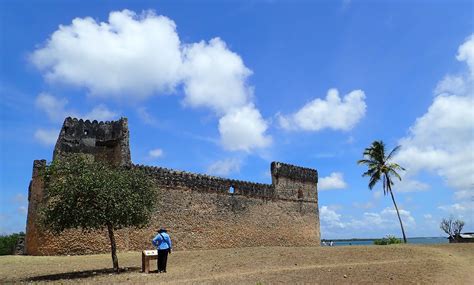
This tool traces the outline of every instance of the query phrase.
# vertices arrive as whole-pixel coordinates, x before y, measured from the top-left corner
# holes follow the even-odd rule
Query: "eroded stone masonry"
[[[116,232],[117,246],[120,251],[152,249],[151,240],[157,229],[164,226],[169,230],[176,250],[263,246],[316,246],[320,244],[320,229],[318,207],[317,185],[318,175],[316,170],[277,162],[271,162],[272,184],[263,184],[192,173],[164,168],[132,164],[130,155],[128,123],[126,118],[111,122],[85,121],[66,117],[55,147],[53,158],[59,160],[64,153],[84,153],[111,164],[140,168],[144,169],[150,176],[159,190],[156,213],[150,222],[150,227],[143,229],[123,229]],[[46,165],[46,160],[35,160],[33,164],[33,174],[29,189],[29,203],[25,245],[26,253],[32,255],[86,254],[92,253],[109,252],[110,246],[106,230],[83,234],[80,230],[69,230],[57,236],[44,231],[37,223],[37,215],[43,196],[43,182],[38,172]]]

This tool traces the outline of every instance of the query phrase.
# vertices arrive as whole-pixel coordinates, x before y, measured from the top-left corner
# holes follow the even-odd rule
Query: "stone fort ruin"
[[[163,168],[132,164],[130,155],[128,123],[126,118],[110,122],[85,121],[66,117],[54,150],[53,159],[60,159],[64,153],[83,153],[91,155],[96,159],[118,166],[134,167],[143,169],[150,175],[159,191],[156,211],[147,229],[123,229],[116,231],[117,248],[121,251],[151,249],[151,239],[161,225],[167,227],[173,239],[175,249],[203,249],[256,246],[316,246],[320,244],[320,232],[317,189],[318,174],[316,170],[277,162],[271,162],[272,184],[264,184],[230,179]],[[38,212],[43,196],[43,183],[39,173],[46,164],[46,160],[35,160],[33,164],[33,173],[28,196],[29,201],[25,245],[25,254],[36,255],[82,254],[109,252],[110,246],[106,230],[87,233],[77,230],[68,230],[57,236],[43,230],[38,224]]]

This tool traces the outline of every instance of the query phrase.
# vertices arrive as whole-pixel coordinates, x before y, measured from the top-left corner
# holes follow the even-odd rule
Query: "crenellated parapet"
[[[274,198],[274,190],[273,185],[225,178],[203,174],[198,174],[184,171],[180,171],[166,168],[141,165],[133,165],[133,167],[144,170],[148,174],[154,179],[155,185],[168,188],[185,188],[194,191],[206,192],[224,194],[228,194],[249,196],[265,198]]]
[[[317,202],[317,190],[318,174],[316,170],[314,169],[307,168],[279,162],[272,162],[271,165],[272,185],[274,186],[276,195],[277,197],[285,199],[297,199]]]
[[[284,177],[289,179],[296,180],[303,182],[318,183],[318,175],[317,170],[309,168],[297,166],[280,162],[271,162],[271,170],[272,176],[277,177]]]
[[[279,162],[272,162],[271,166],[272,176],[272,184],[265,184],[219,177],[176,170],[166,168],[141,165],[134,165],[132,166],[143,170],[153,178],[156,186],[173,189],[184,188],[194,191],[224,194],[240,195],[270,199],[280,199],[300,201],[315,202],[317,198],[316,188],[317,182],[317,171],[313,169],[296,166]]]

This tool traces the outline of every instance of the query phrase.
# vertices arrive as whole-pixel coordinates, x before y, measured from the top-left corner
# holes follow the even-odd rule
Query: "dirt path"
[[[285,283],[334,284],[364,283],[405,284],[444,284],[448,283],[461,284],[471,284],[474,279],[474,244],[447,244],[443,245],[425,245],[366,246],[293,248],[275,247],[247,248],[175,252],[170,256],[167,274],[140,274],[140,253],[132,252],[119,254],[120,267],[127,267],[127,271],[118,275],[112,274],[109,268],[111,262],[109,254],[100,255],[48,257],[14,256],[0,257],[0,283],[9,282],[47,281],[66,283],[72,282],[139,283],[192,284],[281,284]]]
[[[458,276],[458,280],[463,280],[470,281],[470,284],[474,284],[474,246],[458,245],[459,246],[455,246],[435,247],[428,249],[433,252],[433,255],[436,251],[439,254],[440,260],[443,260],[444,270],[438,273],[438,280],[442,282],[447,283],[451,281],[450,276]],[[447,271],[450,274],[446,274]]]

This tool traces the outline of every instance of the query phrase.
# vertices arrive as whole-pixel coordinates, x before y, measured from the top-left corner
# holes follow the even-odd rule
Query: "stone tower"
[[[274,186],[275,195],[279,198],[288,199],[294,199],[310,201],[317,201],[317,189],[318,175],[317,170],[288,164],[279,162],[272,162],[271,165],[272,185]]]
[[[118,121],[102,122],[85,120],[68,117],[64,122],[54,149],[53,159],[61,159],[61,156],[70,153],[79,153],[91,155],[97,160],[105,162],[115,166],[131,166],[131,158],[129,144],[129,137],[128,122],[127,118],[122,118]],[[25,242],[25,253],[32,255],[36,255],[40,254],[39,247],[44,243],[44,231],[38,227],[38,213],[44,194],[44,186],[41,176],[39,175],[46,165],[46,160],[35,160],[33,164],[33,172],[32,179],[29,186],[29,192],[28,197],[29,201]]]
[[[96,160],[106,162],[116,166],[127,166],[131,165],[131,159],[129,143],[129,137],[128,122],[127,118],[122,118],[117,121],[113,121],[101,122],[78,119],[67,117],[64,122],[55,147],[53,156],[53,160],[59,158],[63,155],[69,153],[80,153],[93,155]]]

